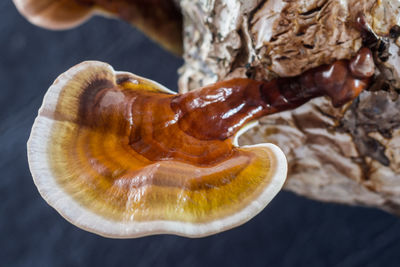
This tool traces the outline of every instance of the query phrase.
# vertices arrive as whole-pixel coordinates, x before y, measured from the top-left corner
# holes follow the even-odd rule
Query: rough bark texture
[[[340,59],[349,58],[367,43],[375,48],[375,58],[378,70],[374,85],[354,102],[338,109],[333,108],[330,102],[324,98],[316,99],[295,110],[262,118],[259,126],[251,130],[240,139],[243,144],[270,142],[277,144],[283,149],[289,159],[289,174],[285,189],[319,200],[374,206],[400,214],[400,120],[397,115],[400,110],[400,100],[397,93],[400,86],[399,27],[394,26],[400,22],[400,0],[377,1],[373,0],[360,1],[354,0],[300,0],[294,1],[262,0],[198,0],[195,5],[192,0],[181,0],[181,6],[184,16],[185,65],[181,68],[180,91],[184,92],[214,82],[234,77],[249,77],[257,79],[271,79],[277,77],[298,75],[308,69]],[[363,36],[356,22],[360,14],[364,15],[366,21],[379,38],[372,42]]]

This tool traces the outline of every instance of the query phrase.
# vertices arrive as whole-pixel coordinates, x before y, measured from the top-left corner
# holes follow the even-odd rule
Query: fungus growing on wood
[[[320,201],[378,208],[400,215],[400,120],[397,115],[400,110],[400,4],[400,0],[365,0],[319,1],[301,0],[285,1],[277,0],[261,1],[257,0],[205,1],[179,0],[184,18],[184,65],[180,70],[179,88],[181,93],[221,80],[244,77],[260,80],[269,80],[279,77],[291,77],[324,64],[329,64],[339,59],[351,59],[364,45],[372,50],[376,70],[368,88],[354,102],[337,109],[325,98],[317,98],[296,109],[261,118],[258,125],[242,135],[239,141],[243,144],[254,144],[262,142],[270,142],[282,147],[288,160],[288,177],[284,189],[305,197]],[[358,27],[362,16],[367,27]]]
[[[144,32],[150,37],[161,44],[166,48],[176,54],[182,54],[182,16],[176,4],[171,0],[133,0],[135,1],[123,0],[112,1],[106,0],[13,0],[20,13],[26,17],[31,23],[48,29],[59,30],[68,29],[79,25],[87,20],[94,15],[104,15],[110,17],[117,17],[131,23]]]
[[[226,230],[246,222],[262,210],[281,189],[287,175],[287,163],[284,154],[277,146],[270,144],[261,144],[240,147],[236,137],[249,127],[249,123],[263,116],[298,107],[315,97],[328,96],[336,107],[354,99],[369,83],[369,78],[373,75],[374,67],[369,49],[362,49],[352,60],[342,60],[310,70],[300,76],[269,81],[259,81],[248,79],[235,79],[221,82],[184,94],[176,94],[156,83],[129,73],[114,71],[108,64],[92,61],[84,62],[72,68],[58,78],[47,93],[32,130],[28,145],[29,164],[36,184],[42,196],[69,221],[84,229],[109,237],[127,238],[162,233],[168,233],[193,237],[203,236]]]
[[[177,96],[158,84],[131,74],[116,72],[108,65],[100,62],[86,62],[74,67],[58,78],[47,94],[32,131],[28,146],[30,167],[36,183],[42,196],[68,220],[82,228],[110,237],[133,237],[161,233],[170,233],[193,237],[207,235],[225,230],[245,222],[262,210],[281,188],[286,177],[286,160],[280,149],[270,143],[246,147],[234,147],[231,140],[202,140],[189,135],[179,128],[177,113],[172,110],[170,103]]]

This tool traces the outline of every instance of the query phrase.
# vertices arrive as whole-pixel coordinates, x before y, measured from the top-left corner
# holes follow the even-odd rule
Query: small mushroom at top
[[[182,16],[179,9],[173,0],[152,0],[148,1],[136,0],[132,1],[126,0],[118,0],[114,1],[104,0],[13,0],[13,1],[20,13],[26,17],[31,23],[48,29],[57,30],[68,29],[79,25],[90,18],[93,15],[97,14],[112,17],[117,17],[131,23],[144,32],[151,38],[160,43],[166,48],[172,52],[179,55],[182,53]]]
[[[72,68],[58,78],[48,91],[33,127],[28,144],[28,153],[30,168],[37,186],[42,196],[67,219],[80,227],[105,236],[123,238],[162,233],[169,233],[193,237],[203,236],[219,232],[244,223],[262,210],[280,190],[286,178],[287,162],[283,153],[276,145],[268,144],[240,147],[237,142],[238,136],[245,131],[253,120],[262,116],[298,107],[314,97],[329,96],[335,106],[339,106],[355,98],[368,84],[373,72],[369,49],[361,49],[357,56],[350,60],[342,60],[309,71],[298,77],[278,79],[269,82],[246,79],[235,79],[221,82],[184,94],[176,94],[156,83],[129,73],[115,71],[107,64],[93,61],[80,64]]]

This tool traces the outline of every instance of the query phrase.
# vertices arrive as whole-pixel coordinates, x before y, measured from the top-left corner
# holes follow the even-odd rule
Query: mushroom
[[[166,48],[176,54],[182,54],[182,16],[176,4],[171,0],[157,0],[145,1],[137,0],[133,1],[127,0],[119,0],[115,1],[103,0],[13,0],[20,13],[28,19],[31,23],[48,29],[57,30],[68,29],[79,25],[87,20],[94,15],[103,15],[109,17],[117,17],[122,19],[131,23],[144,32],[151,38],[160,43]]]
[[[174,113],[168,103],[177,96],[159,84],[126,72],[116,72],[107,64],[93,61],[79,64],[60,76],[49,89],[34,125],[28,144],[29,163],[35,183],[44,199],[69,221],[84,229],[107,237],[126,238],[162,233],[167,233],[195,237],[203,236],[222,231],[244,223],[261,211],[280,190],[286,177],[287,165],[285,157],[279,148],[271,144],[237,147],[232,144],[233,139],[221,140],[200,140],[180,131]]]
[[[28,155],[30,167],[35,183],[44,199],[69,221],[84,229],[107,237],[126,238],[165,233],[194,237],[204,236],[223,231],[246,222],[261,211],[279,191],[283,185],[287,175],[287,163],[283,152],[274,144],[260,144],[248,146],[238,146],[237,137],[255,125],[254,120],[263,116],[297,107],[316,97],[329,96],[335,106],[340,106],[358,96],[361,91],[368,86],[370,78],[374,72],[369,49],[362,49],[352,60],[341,60],[309,71],[298,77],[266,81],[239,79],[224,81],[184,94],[177,94],[152,81],[124,72],[116,72],[107,64],[94,61],[84,62],[72,68],[58,78],[48,91],[35,121],[28,144]]]

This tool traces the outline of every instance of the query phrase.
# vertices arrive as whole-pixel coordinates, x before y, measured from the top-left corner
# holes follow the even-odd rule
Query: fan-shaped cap
[[[129,73],[117,72],[105,63],[91,61],[79,64],[60,76],[49,89],[34,124],[28,144],[28,154],[30,167],[35,183],[44,199],[70,222],[84,229],[107,237],[126,238],[165,233],[194,237],[204,236],[225,230],[244,223],[260,212],[281,189],[287,175],[287,163],[284,154],[277,146],[270,144],[236,147],[232,143],[234,139],[220,140],[198,140],[180,131],[171,107],[164,104],[174,97],[174,93],[156,83]]]

